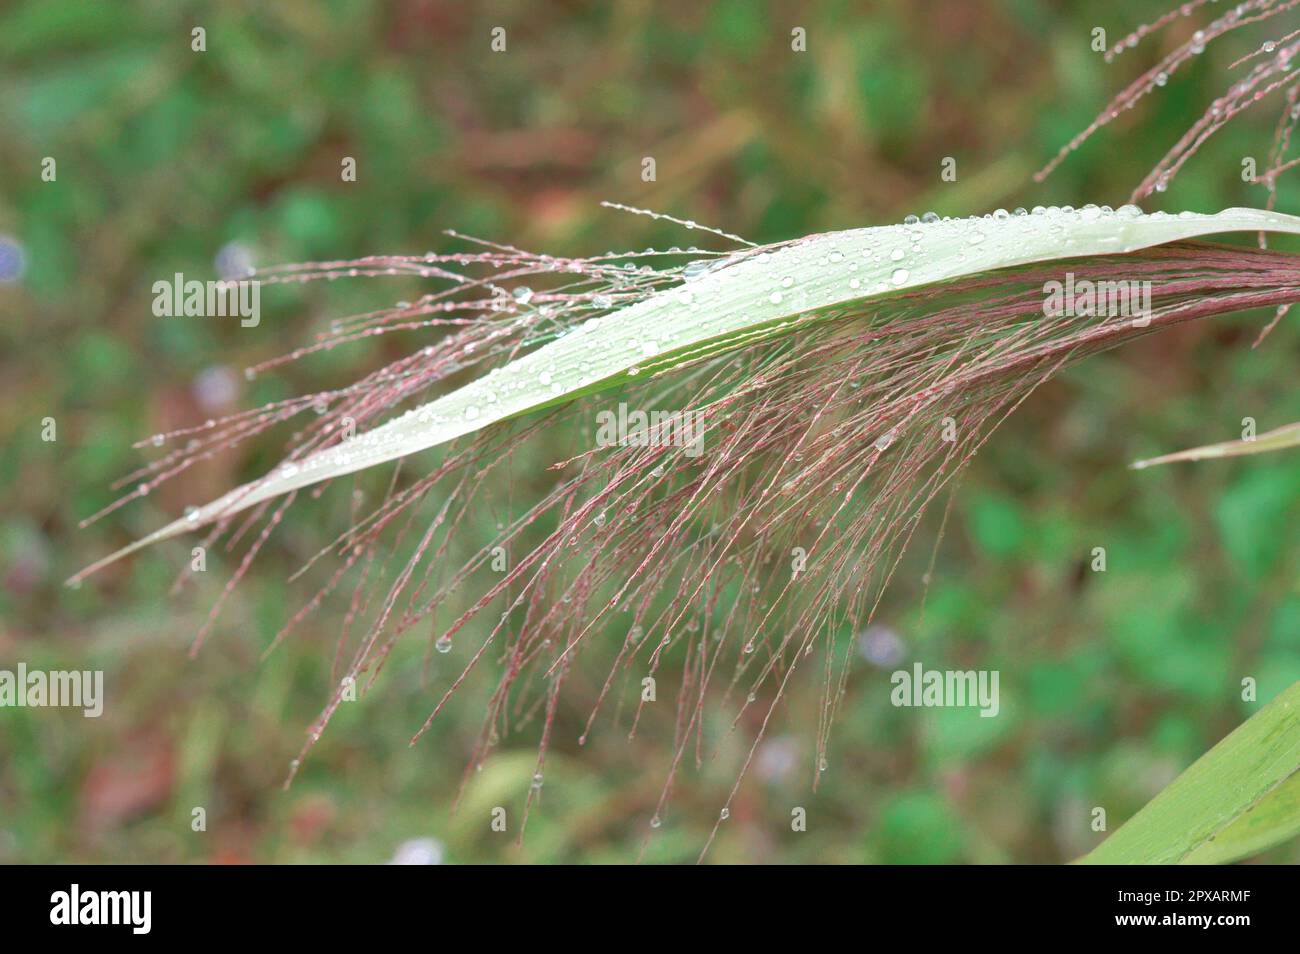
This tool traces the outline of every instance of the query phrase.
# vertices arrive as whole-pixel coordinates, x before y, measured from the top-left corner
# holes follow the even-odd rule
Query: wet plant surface
[[[1180,14],[1148,35],[1162,7],[958,4],[938,18],[908,3],[825,15],[734,3],[656,13],[557,12],[544,30],[502,12],[406,3],[211,13],[201,54],[185,15],[161,11],[132,25],[66,4],[16,3],[0,15],[4,76],[0,269],[6,391],[0,666],[104,670],[105,715],[25,708],[0,712],[0,860],[587,860],[716,861],[1063,861],[1095,848],[1097,806],[1115,830],[1203,752],[1300,677],[1296,456],[1278,454],[1129,471],[1131,462],[1300,421],[1292,380],[1297,332],[1285,315],[1251,348],[1296,291],[1291,239],[1170,245],[1214,230],[1172,234],[1135,259],[1077,246],[990,276],[1007,221],[1061,226],[1063,240],[1133,197],[1163,222],[1240,205],[1296,211],[1285,175],[1292,103],[1285,4],[1261,5],[1257,26]],[[411,429],[457,425],[407,458],[301,485],[209,527],[202,505],[269,473],[293,482],[313,457],[409,410]],[[156,314],[155,281],[248,277],[261,279],[261,320]],[[1069,282],[1151,281],[1150,325],[1078,315],[1042,322],[1044,287]],[[895,673],[924,669],[999,672],[999,712],[891,702]],[[179,518],[187,532],[63,588],[77,570]],[[745,268],[750,306],[672,324]],[[951,229],[961,284],[933,286],[926,240]],[[658,293],[675,305],[625,335],[607,333],[618,314]],[[1107,110],[1116,112],[1038,185],[1032,172]],[[511,394],[551,407],[484,428]],[[565,350],[527,366],[527,389],[507,386],[511,360]],[[855,243],[820,233],[893,224],[897,230]],[[623,403],[617,438],[602,444],[598,415]],[[658,438],[629,423],[627,409],[659,411]],[[1161,156],[1201,121],[1213,135]],[[507,51],[490,52],[498,22],[510,32]]]

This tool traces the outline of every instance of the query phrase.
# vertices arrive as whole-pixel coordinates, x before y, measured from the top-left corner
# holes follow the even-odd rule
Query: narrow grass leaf
[[[1245,812],[1216,836],[1188,854],[1182,862],[1194,864],[1223,864],[1255,856],[1300,834],[1300,772],[1297,772],[1271,792],[1256,805]]]
[[[673,368],[687,362],[797,330],[822,317],[870,307],[870,302],[913,289],[1000,269],[1062,259],[1119,254],[1218,233],[1271,231],[1300,234],[1300,217],[1252,209],[1230,209],[1217,213],[1144,214],[1131,205],[1116,211],[1089,208],[911,223],[820,234],[786,244],[737,252],[695,279],[596,319],[448,394],[348,440],[276,469],[265,477],[234,490],[85,569],[75,581],[129,553],[306,486],[356,472],[452,441],[490,425]]]
[[[1193,461],[1250,455],[1291,448],[1300,445],[1300,421],[1273,430],[1249,439],[1242,439],[1206,445],[1135,462],[1129,466],[1134,469],[1144,469],[1151,466],[1182,461]]]
[[[1223,862],[1257,853],[1300,832],[1300,719],[1300,682],[1283,692],[1216,745],[1080,862],[1090,864],[1150,864]]]

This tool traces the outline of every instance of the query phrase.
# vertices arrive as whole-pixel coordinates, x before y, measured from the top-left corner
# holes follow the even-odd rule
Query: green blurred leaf
[[[1294,538],[1288,516],[1300,501],[1300,468],[1273,465],[1248,469],[1229,486],[1215,505],[1215,520],[1225,548],[1239,567],[1253,578],[1267,573],[1276,562],[1283,548],[1290,545]]]
[[[15,4],[0,19],[0,54],[8,60],[30,55],[48,57],[52,50],[95,45],[102,46],[132,35],[135,18],[123,15],[114,5],[95,2],[62,3],[45,0],[28,0]]]
[[[986,492],[973,497],[968,507],[970,531],[977,545],[988,554],[1003,558],[1009,557],[1019,552],[1026,538],[1027,529],[1017,502],[1010,497]]]
[[[29,74],[22,83],[4,92],[4,99],[12,102],[24,126],[36,138],[47,138],[64,131],[75,122],[91,112],[99,109],[148,73],[155,60],[146,50],[122,49],[79,56],[75,62],[59,63],[38,74]]]
[[[961,857],[964,841],[961,823],[945,800],[935,793],[927,791],[913,791],[898,794],[883,807],[878,821],[875,839],[884,861],[891,863],[934,864],[952,863]]]

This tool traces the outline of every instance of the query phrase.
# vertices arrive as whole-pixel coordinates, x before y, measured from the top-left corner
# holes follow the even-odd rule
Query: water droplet
[[[520,304],[527,304],[532,298],[534,293],[532,289],[526,286],[520,286],[513,289],[512,293],[514,300]]]
[[[720,819],[724,821],[730,817],[730,812],[729,808],[725,807],[720,810]]]
[[[900,268],[893,271],[891,278],[894,285],[901,285],[905,283],[911,275],[908,270],[904,268]]]
[[[452,648],[452,641],[450,637],[443,635],[436,640],[434,648],[441,654],[445,654],[450,652]]]
[[[661,827],[662,822],[658,814],[655,814],[650,820],[649,824],[651,828],[656,829]]]

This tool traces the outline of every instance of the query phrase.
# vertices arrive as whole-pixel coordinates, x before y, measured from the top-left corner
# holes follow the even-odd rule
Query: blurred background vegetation
[[[290,0],[237,2],[10,0],[0,7],[0,229],[26,270],[0,287],[0,665],[106,670],[106,714],[92,721],[73,710],[0,710],[0,861],[388,861],[403,845],[449,861],[629,861],[638,856],[667,765],[672,719],[647,723],[634,743],[608,724],[582,749],[574,741],[604,668],[590,672],[563,709],[543,793],[522,848],[486,827],[487,805],[519,807],[533,771],[536,729],[512,736],[449,811],[483,712],[487,682],[471,685],[416,748],[406,746],[448,678],[416,637],[400,646],[373,692],[342,710],[287,793],[279,785],[331,686],[329,665],[341,615],[332,607],[264,662],[262,649],[309,592],[285,583],[288,573],[343,526],[291,519],[233,597],[197,660],[186,651],[232,567],[216,552],[199,586],[166,595],[189,543],[149,551],[69,592],[60,583],[84,564],[274,462],[275,441],[244,449],[83,531],[76,524],[115,497],[108,485],[141,463],[134,440],[304,390],[338,384],[402,352],[397,342],[355,345],[248,383],[241,369],[304,342],[331,319],[419,294],[405,278],[264,291],[262,324],[154,318],[151,283],[175,272],[211,279],[222,251],[264,263],[454,248],[444,227],[561,255],[688,243],[672,226],[601,209],[602,198],[653,208],[766,241],[897,220],[907,213],[967,214],[1034,204],[1118,203],[1229,81],[1226,65],[1269,34],[1219,44],[1036,187],[1030,176],[1122,86],[1196,27],[1192,17],[1110,67],[1089,46],[1095,26],[1116,38],[1167,10],[1165,2],[1005,0],[830,2],[451,3],[434,0]],[[1249,346],[1266,315],[1254,314],[1174,330],[1088,363],[1041,390],[979,457],[964,480],[922,613],[919,573],[900,579],[862,648],[820,787],[811,791],[816,680],[795,685],[709,857],[716,862],[1056,862],[1096,845],[1090,809],[1105,806],[1112,830],[1213,743],[1300,674],[1300,551],[1293,528],[1300,497],[1300,454],[1128,472],[1132,459],[1239,435],[1243,416],[1265,429],[1300,419],[1293,318],[1256,351]],[[1169,210],[1263,203],[1263,193],[1241,181],[1241,158],[1266,156],[1276,111],[1268,107],[1212,140],[1160,199]],[[694,860],[745,754],[717,713],[718,758],[681,777],[667,821],[644,848],[649,861]],[[929,667],[1000,669],[1003,716],[981,721],[972,710],[897,710],[888,703],[888,671],[920,659]],[[1108,548],[1107,573],[1088,570],[1093,546]],[[1259,703],[1241,701],[1242,677],[1258,679]],[[357,158],[357,182],[340,182],[341,157]],[[791,807],[807,808],[808,831],[791,832]],[[507,52],[490,52],[492,27],[507,28]],[[191,832],[192,807],[207,808],[207,832]],[[207,29],[207,52],[190,51],[192,27]],[[957,159],[957,182],[940,181],[942,157]],[[789,49],[794,26],[807,29],[807,53]],[[40,440],[45,416],[57,418],[58,442]],[[57,159],[57,182],[39,178],[45,156]],[[657,182],[640,179],[644,156],[656,158]],[[1298,211],[1285,180],[1279,208]],[[1269,857],[1300,860],[1294,844]]]

